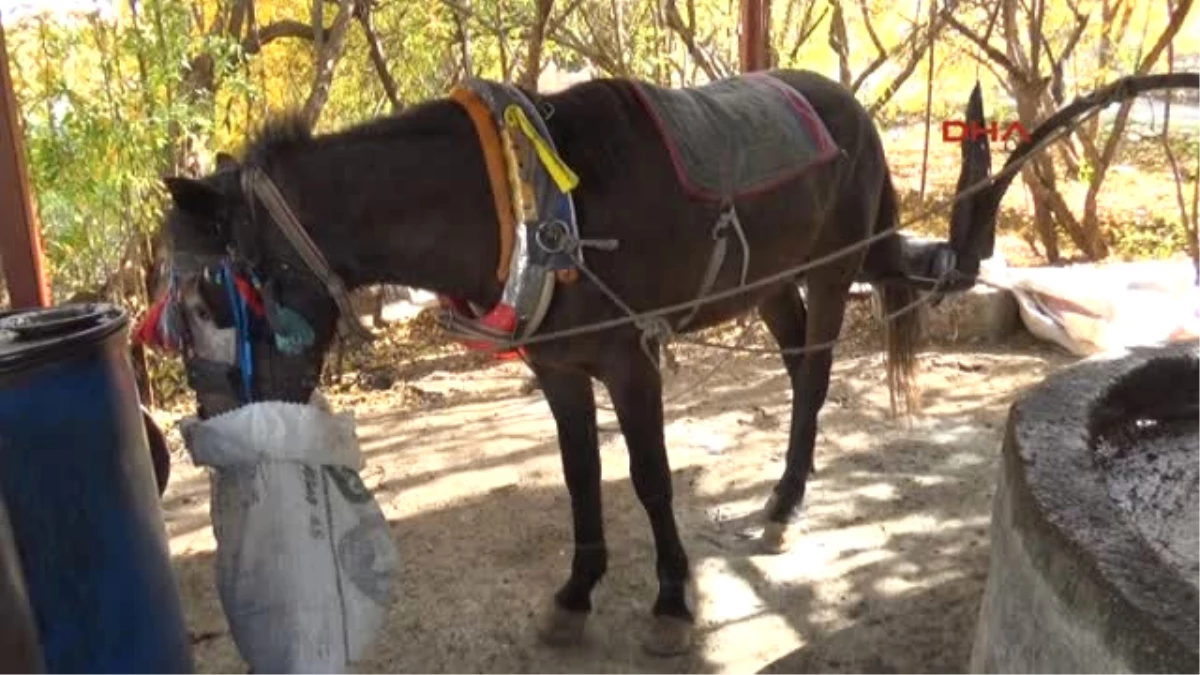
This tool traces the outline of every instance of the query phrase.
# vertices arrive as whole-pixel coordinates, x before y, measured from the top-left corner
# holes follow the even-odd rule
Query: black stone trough
[[[1088,358],[1053,375],[1015,402],[1009,417],[992,517],[990,573],[979,617],[969,670],[976,673],[1155,673],[1200,671],[1198,617],[1198,511],[1200,507],[1200,453],[1198,449],[1198,346],[1195,342]]]

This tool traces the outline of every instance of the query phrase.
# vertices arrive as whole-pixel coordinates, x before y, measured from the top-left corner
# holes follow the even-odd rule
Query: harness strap
[[[744,285],[748,276],[749,254],[749,247],[735,208],[731,203],[727,210],[721,214],[713,228],[714,245],[697,297],[706,297],[714,286],[727,254],[728,246],[728,236],[726,230],[731,227],[735,230],[742,250],[742,264],[739,285]],[[676,330],[681,332],[695,317],[702,306],[697,304],[691,310],[678,324]]]
[[[347,289],[342,279],[332,270],[324,256],[306,232],[276,186],[262,170],[254,166],[246,166],[241,175],[243,190],[249,195],[255,195],[260,199],[280,229],[309,269],[323,284],[334,301],[346,323],[352,336],[368,342],[375,338],[360,322],[350,303]]]
[[[509,181],[506,170],[506,159],[498,129],[485,102],[471,89],[457,85],[450,93],[450,98],[460,104],[468,114],[478,135],[484,158],[499,224],[500,247],[497,277],[503,283],[508,279],[516,228],[515,216],[511,193],[508,189]]]
[[[745,285],[748,273],[750,251],[746,237],[736,211],[735,196],[735,184],[743,152],[735,145],[731,136],[726,135],[726,160],[720,167],[721,182],[724,195],[723,199],[724,207],[713,228],[712,233],[714,244],[697,297],[706,297],[713,288],[726,257],[728,246],[728,228],[732,226],[738,237],[742,252],[742,265],[739,285]],[[694,320],[702,306],[697,304],[691,310],[677,325],[676,330],[681,331]]]

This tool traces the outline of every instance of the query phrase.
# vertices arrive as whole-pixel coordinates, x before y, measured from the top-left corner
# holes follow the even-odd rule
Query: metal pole
[[[18,109],[11,78],[2,22],[0,25],[0,256],[13,309],[50,306],[51,298],[45,275],[40,238],[29,189]]]
[[[771,68],[769,56],[769,28],[770,0],[741,0],[741,19],[740,52],[741,68],[744,73]]]

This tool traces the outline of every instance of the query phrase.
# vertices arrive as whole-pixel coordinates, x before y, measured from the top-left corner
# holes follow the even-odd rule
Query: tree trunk
[[[537,91],[538,81],[542,68],[542,56],[546,29],[553,6],[555,0],[536,0],[536,16],[531,32],[525,56],[525,61],[519,79],[519,85],[531,91]]]
[[[326,37],[324,30],[314,30],[315,65],[313,87],[302,111],[302,116],[310,129],[315,126],[328,99],[334,74],[343,52],[347,33],[353,11],[353,0],[337,0],[338,12]],[[322,14],[319,8],[326,0],[314,0],[314,28],[323,27],[322,23],[317,23],[315,19]]]

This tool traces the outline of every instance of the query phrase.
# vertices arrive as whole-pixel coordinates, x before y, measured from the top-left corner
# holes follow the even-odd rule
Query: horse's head
[[[172,200],[163,225],[169,252],[166,288],[137,332],[137,339],[181,353],[191,387],[196,393],[202,417],[209,417],[257,400],[308,401],[318,384],[324,358],[336,330],[339,308],[327,284],[290,242],[247,178],[247,168],[222,154],[215,172],[199,179],[173,177],[165,180]]]

